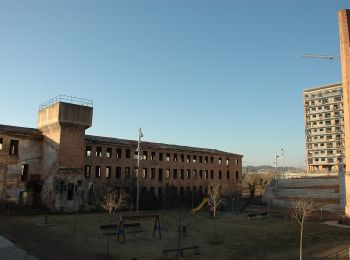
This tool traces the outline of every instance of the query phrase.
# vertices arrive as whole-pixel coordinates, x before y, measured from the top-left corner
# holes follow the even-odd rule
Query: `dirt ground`
[[[126,244],[117,241],[116,236],[110,237],[110,258],[106,257],[106,245],[107,237],[100,232],[99,225],[108,223],[108,214],[48,215],[49,225],[43,225],[37,224],[44,221],[44,215],[30,216],[0,216],[0,234],[14,242],[40,259],[162,259],[162,250],[176,248],[178,243],[177,215],[182,217],[186,229],[182,241],[183,246],[199,245],[201,254],[196,256],[193,251],[185,251],[183,259],[298,259],[299,233],[299,225],[290,218],[272,216],[264,219],[254,220],[247,220],[247,212],[236,216],[229,212],[220,212],[216,218],[211,218],[207,212],[192,214],[188,211],[159,211],[162,231],[162,241],[158,236],[152,237],[154,219],[144,219],[132,221],[141,223],[141,232],[126,231]],[[344,247],[350,244],[350,229],[346,229],[328,226],[323,224],[318,220],[306,223],[304,237],[304,259],[317,259]],[[119,216],[113,216],[113,223],[118,223]],[[176,259],[175,253],[172,253],[169,259]],[[150,214],[155,213],[146,211],[141,214]]]

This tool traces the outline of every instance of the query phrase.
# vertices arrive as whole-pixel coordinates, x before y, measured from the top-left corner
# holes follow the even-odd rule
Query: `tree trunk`
[[[302,260],[303,256],[302,257],[303,243],[303,226],[304,222],[303,219],[301,223],[300,238],[300,260]]]

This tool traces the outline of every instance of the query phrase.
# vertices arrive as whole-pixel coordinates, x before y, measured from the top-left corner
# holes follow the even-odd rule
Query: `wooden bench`
[[[265,218],[269,217],[269,216],[268,212],[263,212],[260,214],[260,218]]]
[[[256,213],[251,213],[249,214],[248,215],[248,220],[256,220],[258,216],[258,214]]]
[[[197,245],[193,246],[183,247],[176,249],[166,249],[162,250],[163,258],[163,259],[167,259],[168,255],[168,253],[177,252],[175,253],[180,253],[180,255],[182,258],[184,254],[183,252],[187,250],[194,250],[195,255],[199,255],[200,254],[199,251],[199,246]]]
[[[116,224],[103,224],[101,225],[100,226],[100,231],[101,231],[103,235],[117,235],[118,231],[118,225]]]

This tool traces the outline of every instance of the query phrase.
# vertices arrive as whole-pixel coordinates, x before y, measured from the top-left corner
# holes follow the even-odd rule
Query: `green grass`
[[[182,246],[200,245],[200,255],[196,256],[190,252],[185,252],[185,259],[297,259],[299,244],[299,225],[289,218],[278,218],[272,217],[264,219],[248,221],[245,214],[233,216],[229,213],[221,213],[212,220],[206,212],[192,214],[188,211],[178,212],[183,217],[187,230],[183,237]],[[1,234],[28,250],[41,259],[106,259],[106,237],[102,235],[99,229],[99,225],[108,222],[108,214],[81,214],[77,215],[49,215],[49,223],[54,225],[35,225],[43,220],[44,216],[0,217],[1,224],[0,229]],[[111,237],[110,242],[111,259],[161,259],[161,250],[168,248],[176,248],[178,239],[176,212],[161,211],[162,240],[152,237],[154,220],[140,220],[143,233],[126,233],[126,244],[117,241],[115,237]],[[350,230],[328,226],[317,222],[307,222],[305,226],[304,241],[305,259],[316,259],[344,247],[350,243]],[[119,219],[117,215],[113,217],[113,222],[118,223]]]

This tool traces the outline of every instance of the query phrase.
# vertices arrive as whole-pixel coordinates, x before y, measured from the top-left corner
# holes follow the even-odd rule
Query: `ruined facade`
[[[129,189],[133,187],[137,170],[137,141],[95,136],[85,135],[85,130],[92,125],[92,102],[80,99],[74,99],[66,97],[58,97],[40,107],[37,129],[0,125],[0,190],[1,200],[10,200],[23,205],[41,203],[53,210],[60,210],[71,211],[80,209],[91,200],[91,195],[97,196],[104,192],[110,187]],[[140,174],[139,178],[141,189],[149,191],[158,197],[162,197],[167,186],[175,186],[179,194],[198,192],[205,194],[212,185],[219,185],[223,191],[229,191],[239,187],[242,180],[242,155],[224,152],[216,150],[147,142],[141,142],[141,151]]]
[[[342,83],[337,83],[304,90],[304,115],[305,123],[306,145],[307,171],[311,173],[323,173],[338,172],[338,166],[339,162],[344,160],[345,151],[344,128],[343,97]]]

